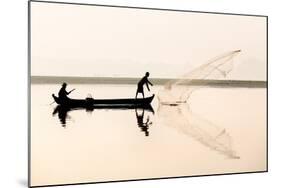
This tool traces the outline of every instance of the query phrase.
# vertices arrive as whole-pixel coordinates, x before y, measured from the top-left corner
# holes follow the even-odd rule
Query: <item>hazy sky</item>
[[[266,80],[266,17],[256,17],[210,14],[136,9],[88,6],[31,2],[31,75],[79,76],[108,76],[141,77],[147,71],[151,72],[151,77],[177,77],[184,74],[214,57],[228,51],[241,49],[242,53],[235,58],[235,67],[228,79]]]

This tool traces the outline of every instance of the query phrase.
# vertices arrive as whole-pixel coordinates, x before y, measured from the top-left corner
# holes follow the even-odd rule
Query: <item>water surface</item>
[[[156,96],[151,105],[154,111],[142,109],[133,109],[123,110],[113,109],[75,110],[62,113],[54,112],[56,105],[52,103],[51,93],[57,93],[61,85],[53,84],[32,84],[31,89],[31,185],[62,184],[121,180],[179,176],[258,171],[266,170],[266,90],[262,88],[218,88],[206,87],[196,90],[189,99],[187,104],[176,106],[167,106],[159,105]],[[76,98],[85,98],[89,93],[95,98],[130,98],[135,95],[136,87],[132,85],[69,84],[68,89],[77,88],[69,97]],[[157,94],[161,86],[154,86],[152,92]]]

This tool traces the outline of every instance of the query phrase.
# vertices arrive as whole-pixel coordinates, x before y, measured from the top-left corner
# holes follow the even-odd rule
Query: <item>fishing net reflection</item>
[[[196,114],[192,112],[188,104],[183,104],[174,106],[159,104],[158,111],[157,109],[158,120],[161,125],[167,126],[176,130],[180,133],[193,138],[194,139],[210,149],[228,157],[232,159],[238,159],[240,158],[233,149],[233,143],[232,138],[226,129],[222,128],[208,120],[203,118]]]

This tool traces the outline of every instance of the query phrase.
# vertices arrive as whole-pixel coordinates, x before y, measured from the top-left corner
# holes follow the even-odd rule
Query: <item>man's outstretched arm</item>
[[[146,83],[146,85],[149,92],[150,90],[148,83]]]
[[[72,90],[68,92],[66,90],[67,95],[68,95],[73,91],[76,89],[72,89]]]
[[[148,79],[147,81],[152,87],[153,85]]]

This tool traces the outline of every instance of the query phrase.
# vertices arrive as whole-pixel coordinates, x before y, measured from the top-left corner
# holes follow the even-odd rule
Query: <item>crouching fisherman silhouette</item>
[[[67,84],[65,83],[63,83],[61,88],[58,93],[58,97],[56,97],[53,93],[52,95],[55,101],[55,102],[59,103],[63,103],[70,100],[70,98],[68,96],[71,92],[75,90],[75,89],[70,90],[72,91],[67,92],[66,90]]]
[[[153,86],[153,84],[148,80],[149,74],[150,76],[149,72],[146,72],[145,76],[138,82],[138,84],[135,98],[137,98],[139,92],[140,93],[141,93],[144,99],[144,92],[143,88],[144,84],[145,84],[149,92],[150,90],[149,85]]]
[[[62,87],[58,93],[58,96],[60,100],[68,100],[69,99],[68,96],[71,92],[75,90],[75,89],[70,90],[72,91],[67,92],[66,89],[67,85],[68,84],[64,83],[63,82]]]

